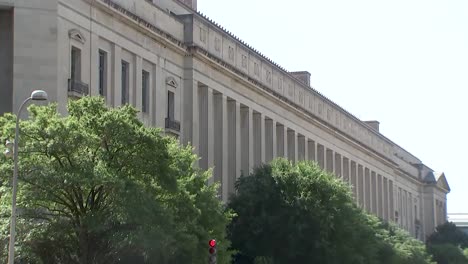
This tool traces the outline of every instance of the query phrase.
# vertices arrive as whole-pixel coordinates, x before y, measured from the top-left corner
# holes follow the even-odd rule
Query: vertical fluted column
[[[364,191],[365,195],[364,194],[365,200],[365,207],[367,211],[367,212],[371,212],[372,204],[371,198],[372,196],[372,190],[371,185],[370,172],[369,168],[364,168],[364,177],[365,187]]]
[[[390,221],[391,219],[389,213],[390,212],[389,205],[388,186],[388,182],[387,178],[383,176],[383,193],[382,191],[383,199],[383,216],[385,220]]]
[[[280,124],[277,123],[276,127],[276,131],[277,153],[277,157],[284,157],[285,153],[284,142],[284,134],[285,130],[284,129],[284,125]]]
[[[236,180],[241,177],[242,167],[242,146],[241,133],[242,129],[241,122],[241,108],[240,103],[236,101],[235,104],[235,124],[236,136],[235,140],[236,156],[235,160],[236,160],[235,170]]]
[[[199,115],[198,119],[199,127],[199,149],[198,154],[200,158],[198,163],[199,167],[204,170],[208,170],[208,88],[205,86],[199,86],[197,90],[198,90],[198,98],[199,102],[198,107]]]
[[[221,178],[222,180],[222,199],[224,202],[228,202],[229,184],[229,179],[228,181],[229,172],[228,167],[229,153],[232,149],[228,149],[229,144],[228,137],[228,113],[227,100],[227,96],[223,94],[221,95],[222,125],[222,143],[219,149],[221,151],[220,155],[222,155],[222,164],[221,162],[222,170],[221,168],[222,174]]]
[[[332,149],[328,149],[327,147],[325,155],[325,167],[328,172],[333,173],[334,173],[334,153]]]
[[[283,130],[284,130],[283,133],[284,138],[283,139],[284,154],[284,158],[289,159],[289,154],[288,137],[288,129],[286,125],[284,125]]]
[[[356,162],[352,161],[351,162],[351,182],[353,193],[356,203],[358,203],[358,188],[357,171],[357,166]]]
[[[193,89],[192,96],[192,108],[191,106],[192,114],[191,112],[192,120],[191,124],[192,126],[192,132],[191,143],[194,149],[194,153],[198,155],[199,155],[199,150],[200,146],[199,143],[199,139],[200,125],[198,121],[199,119],[199,93],[198,82],[194,80],[191,84]]]
[[[371,171],[371,185],[372,195],[371,204],[372,212],[376,215],[378,215],[378,206],[377,195],[377,191],[376,187],[377,187],[376,181],[377,181],[376,177],[376,173],[373,171]]]
[[[260,149],[260,161],[262,164],[265,163],[266,156],[265,152],[266,150],[265,143],[266,139],[265,122],[265,116],[262,112],[260,115]]]
[[[254,138],[253,119],[253,109],[249,107],[248,112],[249,132],[248,130],[249,143],[248,147],[249,151],[249,172],[251,172],[253,170],[254,166]]]
[[[272,154],[272,159],[274,159],[278,156],[277,151],[277,124],[275,120],[272,120]]]
[[[214,141],[214,169],[213,167],[214,181],[222,183],[218,192],[222,198],[222,193],[223,159],[224,161],[223,152],[224,135],[223,126],[223,95],[215,90],[213,93],[213,113]]]
[[[241,134],[241,169],[244,175],[248,175],[249,171],[249,119],[248,108],[244,106],[241,106],[240,109]]]
[[[359,164],[358,165],[358,203],[363,209],[364,207],[364,186],[364,175],[363,166]]]
[[[342,156],[339,154],[335,152],[334,159],[335,160],[334,165],[334,172],[337,177],[342,178]]]
[[[312,161],[316,161],[316,145],[314,141],[309,139],[307,142],[308,146],[308,159]]]
[[[345,183],[349,183],[350,176],[350,172],[349,159],[345,157],[342,157],[342,161],[343,165],[342,167],[343,169],[342,178]]]
[[[228,119],[227,134],[227,139],[228,143],[226,152],[228,153],[227,163],[228,165],[228,175],[227,180],[228,192],[228,196],[235,192],[234,187],[237,176],[237,172],[236,168],[237,162],[237,151],[238,147],[237,142],[237,132],[236,113],[237,115],[236,108],[236,102],[231,99],[227,99],[227,115]]]
[[[139,110],[141,111],[142,107],[142,70],[143,64],[142,57],[137,55],[136,54],[135,61],[135,75],[133,87],[133,93],[131,96],[131,102],[133,102],[135,107]],[[139,112],[139,116],[141,116],[142,112]]]
[[[122,97],[121,92],[122,88],[121,83],[122,79],[121,74],[122,73],[121,54],[122,50],[121,47],[116,44],[113,44],[112,49],[113,47],[112,58],[112,88],[111,90],[112,106],[116,107],[121,105],[121,99]]]
[[[393,221],[395,220],[394,216],[395,216],[394,194],[394,190],[393,181],[389,179],[388,182],[388,198],[389,204],[388,208],[389,212],[389,219]]]
[[[262,161],[261,162],[262,144],[262,136],[261,113],[257,112],[253,112],[253,140],[254,158],[253,163],[254,167],[256,167],[260,165]]]
[[[305,135],[304,138],[304,160],[308,161],[309,159],[309,141],[307,137]]]
[[[317,142],[317,147],[316,158],[317,162],[319,165],[321,169],[325,169],[325,151],[324,146],[318,143]]]
[[[383,200],[383,195],[382,193],[383,189],[383,185],[382,176],[379,174],[377,174],[377,211],[377,215],[381,218],[386,219],[384,218],[383,207],[384,209]]]
[[[208,158],[207,159],[207,167],[209,168],[213,168],[214,166],[214,157],[215,153],[214,148],[215,148],[214,137],[215,133],[214,132],[215,127],[214,126],[214,117],[213,90],[210,86],[207,89],[207,144],[208,142],[207,154]],[[214,174],[209,180],[210,184],[214,183]]]

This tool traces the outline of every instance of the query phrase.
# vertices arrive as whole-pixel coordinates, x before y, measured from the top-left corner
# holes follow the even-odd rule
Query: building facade
[[[364,122],[342,108],[310,86],[309,72],[289,72],[261,54],[217,24],[196,11],[196,1],[154,0],[54,0],[29,1],[25,0],[0,0],[0,113],[15,111],[33,89],[43,89],[49,94],[50,100],[58,102],[59,111],[65,113],[67,100],[85,95],[99,95],[104,97],[110,106],[117,107],[123,104],[131,104],[140,110],[140,117],[146,125],[162,127],[166,132],[178,137],[183,144],[192,144],[200,158],[198,166],[205,169],[214,168],[213,181],[221,182],[220,195],[225,202],[233,191],[236,179],[256,166],[280,156],[293,160],[314,160],[322,167],[353,186],[353,193],[357,203],[368,211],[388,221],[393,221],[421,240],[432,232],[435,226],[446,221],[446,195],[450,189],[443,173],[436,173],[413,155],[380,133],[378,121]]]

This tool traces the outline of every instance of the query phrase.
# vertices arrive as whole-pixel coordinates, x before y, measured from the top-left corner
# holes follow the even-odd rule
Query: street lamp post
[[[19,132],[19,125],[20,115],[21,111],[25,104],[31,100],[34,101],[42,101],[47,100],[47,93],[42,90],[34,90],[31,94],[31,96],[24,101],[19,108],[17,114],[16,121],[15,136],[13,144],[13,150],[14,168],[12,186],[13,184],[12,197],[12,207],[10,223],[9,251],[8,258],[8,264],[14,264],[14,248],[16,232],[15,233],[16,225],[16,203],[17,193],[18,171],[18,154]],[[7,145],[12,143],[7,143]],[[7,154],[7,152],[4,153]]]

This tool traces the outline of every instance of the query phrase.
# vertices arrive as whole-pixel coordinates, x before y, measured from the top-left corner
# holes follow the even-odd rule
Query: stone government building
[[[310,86],[309,72],[289,72],[276,64],[217,24],[196,11],[196,0],[179,2],[172,0],[47,0],[34,1],[19,0],[0,0],[0,114],[15,111],[33,89],[45,89],[51,100],[58,102],[60,111],[65,113],[67,100],[85,95],[101,95],[113,107],[129,103],[140,109],[140,117],[146,125],[162,127],[165,131],[178,137],[183,144],[191,143],[200,157],[199,166],[205,168],[214,167],[214,180],[222,183],[220,193],[224,202],[234,190],[234,181],[241,175],[241,171],[248,172],[255,166],[281,156],[294,160],[316,160],[319,165],[352,185],[356,202],[368,211],[386,220],[395,222],[418,238],[423,239],[433,231],[435,226],[446,221],[446,195],[450,190],[444,174],[435,172],[416,157],[380,133],[378,121],[361,121]]]

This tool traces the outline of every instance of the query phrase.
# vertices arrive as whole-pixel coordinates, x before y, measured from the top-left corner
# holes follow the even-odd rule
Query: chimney
[[[378,132],[379,132],[379,125],[380,123],[378,121],[374,120],[370,121],[364,121],[365,123]]]
[[[179,1],[196,11],[197,11],[197,0],[179,0]]]
[[[290,72],[293,76],[299,80],[307,86],[310,87],[310,80],[311,74],[307,71],[298,71],[296,72]]]

